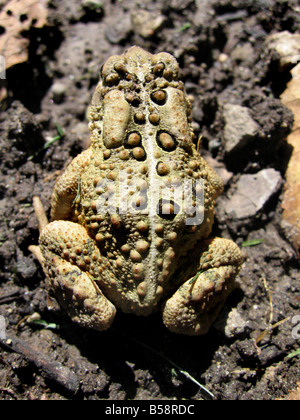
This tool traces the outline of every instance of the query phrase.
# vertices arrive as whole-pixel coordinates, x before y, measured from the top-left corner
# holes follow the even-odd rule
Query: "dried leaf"
[[[283,211],[283,225],[288,235],[297,251],[299,257],[300,243],[300,63],[291,71],[292,77],[285,91],[281,96],[281,100],[285,106],[291,109],[294,114],[294,123],[292,133],[288,136],[287,141],[293,148],[292,155],[287,169],[285,191],[282,205]]]
[[[277,399],[282,401],[284,400],[293,401],[300,400],[300,382],[298,382],[297,385],[297,389],[293,391],[289,391],[289,392],[288,396]]]
[[[0,37],[0,53],[5,59],[5,64],[6,70],[14,65],[27,61],[28,57],[28,51],[29,41],[26,37],[26,32],[31,28],[41,28],[47,24],[47,11],[46,0],[8,0],[0,13],[0,26],[2,34]]]

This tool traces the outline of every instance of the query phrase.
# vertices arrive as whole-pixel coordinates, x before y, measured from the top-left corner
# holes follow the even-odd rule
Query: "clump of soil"
[[[101,2],[72,0],[64,1],[48,1],[48,26],[27,31],[29,42],[28,60],[8,69],[6,83],[7,95],[0,118],[0,153],[1,157],[0,192],[0,340],[0,399],[197,399],[210,396],[175,368],[174,363],[203,384],[216,399],[273,399],[287,395],[299,383],[299,356],[287,357],[299,349],[299,266],[296,253],[281,229],[281,204],[285,173],[292,152],[285,140],[292,127],[293,115],[280,102],[279,97],[290,77],[289,68],[279,73],[277,57],[269,54],[265,42],[269,34],[287,30],[294,34],[299,28],[300,14],[297,0],[204,0],[172,0],[167,2],[126,0]],[[152,52],[169,51],[180,63],[182,77],[193,104],[194,128],[197,136],[202,136],[201,152],[225,180],[225,193],[217,204],[214,234],[234,239],[244,250],[245,262],[239,278],[240,287],[230,297],[217,321],[207,335],[200,337],[177,336],[166,330],[158,313],[145,319],[118,313],[112,329],[104,333],[84,330],[73,324],[59,308],[47,309],[44,273],[27,248],[38,241],[38,229],[32,205],[32,196],[39,195],[48,212],[52,189],[59,174],[70,160],[88,146],[87,108],[98,79],[101,66],[111,54],[120,54],[131,45],[138,45]],[[229,131],[239,123],[233,113],[242,109],[237,115],[243,118],[243,131]],[[250,199],[254,189],[260,205],[254,206]],[[4,321],[6,325],[5,335],[12,340],[3,345]],[[237,211],[229,211],[237,201]],[[269,188],[264,188],[266,176]],[[66,136],[59,135],[62,127]]]

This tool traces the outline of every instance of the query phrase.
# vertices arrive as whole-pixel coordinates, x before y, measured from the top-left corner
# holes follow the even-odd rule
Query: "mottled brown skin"
[[[74,159],[55,186],[52,199],[51,222],[42,230],[39,243],[48,286],[74,321],[81,325],[99,330],[105,330],[112,324],[117,307],[124,312],[146,315],[161,309],[164,323],[173,332],[191,335],[204,334],[215,319],[224,301],[233,288],[242,260],[240,251],[232,241],[218,238],[208,239],[212,229],[215,200],[222,191],[222,182],[198,153],[194,146],[190,107],[182,82],[178,80],[178,62],[167,52],[153,55],[138,47],[131,47],[124,55],[111,57],[103,67],[101,79],[96,89],[90,109],[91,147]],[[178,185],[186,180],[204,180],[204,223],[186,226],[187,215],[181,204],[155,195],[159,183]],[[112,212],[103,204],[99,207],[99,199],[108,198],[116,193],[118,183],[125,180],[129,201],[128,211],[123,215],[118,207]]]

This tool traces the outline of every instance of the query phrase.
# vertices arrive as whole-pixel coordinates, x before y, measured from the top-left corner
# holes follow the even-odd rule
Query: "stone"
[[[0,315],[0,340],[6,340],[6,321],[4,317]]]
[[[250,143],[254,139],[257,134],[259,129],[259,125],[255,122],[251,116],[249,108],[238,105],[230,104],[226,104],[223,108],[223,117],[225,122],[224,135],[225,145],[225,149],[226,153],[231,153],[241,149]]]
[[[53,101],[57,104],[59,104],[63,102],[67,89],[67,85],[61,82],[56,82],[52,85],[51,89],[51,93]]]
[[[30,257],[25,257],[22,253],[22,252],[17,249],[17,261],[16,270],[17,274],[21,276],[24,279],[30,279],[35,275],[36,271],[36,266],[32,258]]]
[[[272,53],[272,51],[276,52],[279,56],[279,70],[284,71],[286,67],[292,66],[300,62],[300,34],[293,34],[287,31],[283,31],[271,35],[267,37],[266,42],[267,47]]]
[[[216,172],[222,180],[225,188],[226,187],[227,187],[231,181],[233,177],[233,173],[227,170],[226,166],[221,162],[208,155],[207,157],[206,155],[206,160],[208,163]]]
[[[225,328],[225,333],[226,337],[231,338],[235,336],[240,335],[246,332],[247,331],[249,331],[250,325],[249,321],[245,320],[236,308],[233,308],[229,314]]]
[[[230,199],[225,204],[225,212],[233,219],[239,219],[253,218],[261,211],[262,211],[271,198],[280,190],[282,183],[281,173],[271,168],[269,169],[264,169],[256,174],[242,175],[238,182],[236,191]]]
[[[161,14],[157,14],[143,10],[138,10],[131,13],[131,17],[133,30],[144,38],[151,38],[162,26],[166,19]]]
[[[244,43],[244,44],[236,46],[231,53],[231,57],[234,61],[241,62],[249,62],[249,63],[253,61],[254,49],[250,42],[249,42]]]
[[[193,19],[193,24],[198,28],[207,26],[211,18],[211,16],[215,15],[215,12],[213,8],[210,0],[195,0],[196,6],[196,8]]]
[[[97,0],[83,0],[82,3],[82,7],[91,10],[102,10],[103,8],[102,2]]]
[[[231,338],[248,333],[251,329],[251,325],[249,320],[244,319],[239,312],[237,308],[232,308],[229,312],[227,308],[224,308],[221,313],[217,321],[215,322],[214,327],[217,330],[225,334],[226,337],[230,339]]]
[[[105,36],[108,41],[112,44],[118,44],[122,42],[127,39],[132,30],[132,26],[130,16],[127,14],[122,14],[121,16],[117,15],[118,16],[112,16],[108,18],[105,30]]]

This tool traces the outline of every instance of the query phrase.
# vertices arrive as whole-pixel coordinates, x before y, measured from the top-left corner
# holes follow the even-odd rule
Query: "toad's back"
[[[177,286],[181,279],[176,275],[180,260],[200,240],[209,235],[213,221],[214,199],[222,191],[221,181],[194,149],[190,107],[182,82],[178,80],[178,64],[172,56],[166,53],[153,55],[137,47],[132,47],[124,55],[111,57],[103,67],[101,80],[95,92],[90,110],[91,147],[86,153],[85,170],[81,171],[79,184],[70,219],[84,226],[101,251],[102,261],[98,265],[100,286],[107,297],[117,306],[124,310],[146,315],[151,312],[164,295]],[[194,273],[198,265],[199,257],[195,261]],[[57,218],[54,204],[53,219]]]

